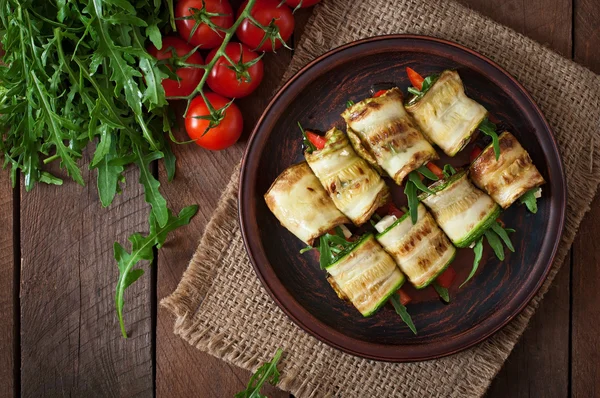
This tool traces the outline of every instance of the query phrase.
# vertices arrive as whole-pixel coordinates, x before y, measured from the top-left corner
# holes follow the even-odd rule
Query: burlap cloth
[[[175,332],[195,347],[253,372],[263,361],[269,360],[279,346],[286,352],[281,363],[282,376],[278,386],[298,396],[386,397],[391,396],[424,397],[435,396],[450,397],[481,396],[509,354],[554,278],[568,251],[582,218],[595,194],[600,178],[600,134],[600,76],[560,56],[531,40],[456,3],[430,0],[368,0],[325,0],[314,11],[286,75],[285,80],[312,59],[330,49],[358,39],[381,34],[408,33],[434,36],[458,42],[491,58],[515,76],[531,93],[552,126],[563,158],[568,186],[568,211],[565,230],[552,270],[540,291],[523,312],[504,328],[486,341],[466,351],[437,360],[404,364],[385,363],[362,359],[331,348],[304,332],[287,318],[266,293],[256,276],[244,249],[237,218],[237,196],[239,169],[234,172],[215,213],[176,291],[161,303],[176,316]]]

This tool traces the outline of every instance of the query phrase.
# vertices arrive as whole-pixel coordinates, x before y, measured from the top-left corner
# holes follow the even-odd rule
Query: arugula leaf
[[[162,226],[159,225],[153,212],[149,218],[150,227],[149,234],[144,237],[139,232],[132,235],[128,238],[132,245],[130,254],[119,243],[115,242],[114,247],[114,254],[119,270],[119,278],[116,287],[115,301],[116,305],[117,313],[123,337],[128,337],[125,328],[123,316],[124,295],[125,289],[138,279],[144,272],[142,269],[134,268],[138,262],[143,260],[152,261],[154,257],[153,251],[153,247],[160,249],[165,242],[167,234],[181,226],[189,224],[190,220],[196,213],[198,209],[198,205],[192,205],[182,209],[178,216],[174,216],[168,209],[168,218],[166,223]]]
[[[429,189],[421,180],[419,176],[418,172],[414,171],[410,173],[409,173],[408,177],[410,182],[414,184],[416,188],[423,192],[429,193],[430,194],[434,194],[434,192]]]
[[[111,165],[110,161],[115,158],[116,146],[116,142],[109,140],[109,151],[104,156],[100,158],[100,162],[97,166],[98,171],[97,178],[97,186],[99,197],[103,207],[109,206],[112,202],[117,192],[119,184],[118,185],[119,180],[122,176],[124,169],[123,165]]]
[[[347,108],[349,108],[355,104],[355,102],[351,100],[348,100],[346,103]]]
[[[490,121],[487,117],[479,124],[478,129],[486,135],[492,138],[493,147],[495,155],[495,159],[498,160],[501,152],[500,147],[499,139],[498,135],[496,131],[496,125]]]
[[[462,288],[475,274],[482,258],[483,250],[483,237],[480,237],[477,242],[473,248],[474,254],[474,259],[472,269],[469,275],[465,281],[458,288]]]
[[[439,177],[431,171],[428,167],[424,166],[422,166],[417,169],[417,171],[420,173],[425,177],[433,181],[438,181],[439,179]]]
[[[266,382],[274,386],[278,383],[280,374],[277,368],[277,365],[281,357],[283,352],[281,348],[278,348],[272,360],[263,364],[257,370],[251,377],[245,390],[235,394],[234,398],[267,398],[266,396],[260,393],[260,391],[264,384]]]
[[[419,201],[417,195],[417,189],[415,185],[412,181],[407,181],[405,185],[404,192],[407,197],[408,201],[408,206],[411,219],[413,225],[417,223],[418,219],[418,207]]]
[[[455,168],[449,164],[445,164],[443,168],[443,174],[445,179],[449,178],[455,174],[457,172]]]
[[[135,161],[140,170],[139,182],[144,186],[145,199],[151,206],[153,214],[161,227],[167,223],[168,215],[168,211],[166,201],[159,191],[160,182],[156,179],[149,169],[149,164],[153,161],[164,157],[163,152],[152,152],[145,155],[141,152],[140,148],[134,145]]]
[[[316,247],[320,253],[320,268],[324,269],[328,267],[336,261],[341,253],[355,244],[355,242],[350,242],[346,240],[341,230],[338,226],[336,229],[336,235],[334,235],[327,233],[320,237],[318,246]]]
[[[415,335],[417,335],[417,330],[413,322],[411,317],[406,308],[401,302],[397,292],[390,296],[390,300],[395,309],[396,312]]]
[[[448,303],[450,302],[450,298],[449,294],[448,289],[438,284],[436,280],[431,284],[444,302]]]
[[[493,231],[493,230],[489,229],[485,231],[484,235],[492,248],[496,256],[499,260],[503,261],[505,257],[504,248],[500,239],[498,235]]]
[[[507,230],[502,227],[498,221],[497,221],[493,223],[491,227],[494,232],[500,237],[506,246],[511,252],[515,252],[514,246],[513,246],[511,241],[507,233],[509,231],[513,231],[514,233],[514,230]]]
[[[537,199],[535,196],[536,192],[541,188],[534,188],[524,193],[519,199],[519,200],[521,204],[525,204],[527,208],[531,213],[536,214],[538,209],[537,204]]]

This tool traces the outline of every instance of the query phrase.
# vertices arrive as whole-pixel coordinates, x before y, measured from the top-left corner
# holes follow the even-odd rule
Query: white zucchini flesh
[[[429,161],[438,158],[437,154],[434,149],[419,130],[412,118],[405,110],[401,91],[397,88],[392,88],[379,97],[366,99],[345,110],[342,114],[348,126],[348,131],[354,133],[359,137],[361,144],[372,156],[368,156],[368,161],[374,159],[381,168],[399,184],[403,182],[404,178],[411,172]]]
[[[278,176],[264,196],[267,205],[283,226],[308,245],[312,245],[314,240],[329,230],[351,221],[339,211],[306,162],[302,162],[286,169]]]
[[[361,225],[369,219],[375,210],[386,202],[389,196],[389,189],[378,173],[363,159],[359,157],[353,149],[344,133],[334,128],[326,133],[327,144],[322,150],[311,153],[306,152],[305,156],[309,165],[333,201],[336,207],[356,225]]]
[[[391,295],[401,287],[405,280],[404,276],[388,253],[378,244],[373,235],[369,234],[349,253],[327,268],[328,272],[335,283],[335,289],[342,293],[344,297],[352,303],[363,316],[369,316],[376,312],[388,299]]]
[[[450,242],[448,238],[436,223],[431,215],[421,203],[418,207],[418,222],[413,225],[410,217],[404,217],[390,227],[386,228],[383,233],[377,235],[377,240],[394,259],[402,271],[416,288],[423,288],[429,285],[452,261],[456,253],[456,249]]]
[[[489,194],[499,204],[504,208],[508,207],[524,193],[545,183],[544,179],[532,161],[528,153],[511,133],[505,131],[499,136],[500,146],[500,155],[497,161],[491,144],[483,150],[481,154],[474,160],[470,167],[470,173],[474,183]]]
[[[408,105],[406,109],[414,118],[424,134],[429,140],[437,145],[449,156],[453,156],[457,153],[467,144],[479,125],[487,115],[486,109],[474,100],[466,96],[463,84],[457,71],[445,70],[438,79],[422,98],[415,103]]]
[[[477,188],[468,180],[466,172],[462,172],[452,177],[451,182],[446,186],[432,195],[424,195],[422,201],[430,210],[438,224],[456,247],[466,247],[488,227],[490,222],[496,219],[500,212],[500,208],[491,197]],[[438,184],[444,184],[440,180]]]

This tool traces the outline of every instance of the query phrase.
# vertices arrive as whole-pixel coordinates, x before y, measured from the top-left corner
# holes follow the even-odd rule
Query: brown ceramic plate
[[[473,51],[454,43],[429,37],[398,35],[371,38],[349,44],[331,51],[310,63],[285,84],[275,96],[258,122],[247,147],[242,166],[239,196],[241,230],[248,253],[258,276],[273,299],[289,317],[307,332],[332,346],[358,356],[387,361],[415,361],[439,357],[460,351],[484,340],[505,325],[522,310],[539,289],[551,266],[563,228],[566,200],[566,186],[560,157],[550,127],[531,97],[517,81],[495,63]],[[546,180],[537,215],[529,214],[523,205],[515,205],[503,213],[502,220],[517,231],[511,236],[517,252],[507,254],[505,261],[499,262],[487,246],[477,275],[460,290],[458,286],[472,268],[473,251],[461,249],[454,263],[458,276],[450,291],[452,302],[446,306],[432,288],[409,291],[414,300],[408,307],[419,333],[414,336],[388,304],[371,318],[364,318],[349,304],[338,299],[319,268],[316,253],[298,254],[304,244],[282,227],[266,206],[263,195],[281,171],[302,159],[302,142],[297,122],[309,129],[325,131],[334,125],[345,129],[340,113],[345,109],[347,100],[357,101],[369,96],[372,84],[394,82],[406,93],[409,83],[404,71],[407,65],[426,75],[448,69],[458,70],[466,87],[467,95],[482,103],[502,127],[514,133],[529,153]],[[467,164],[470,146],[453,159],[442,157],[438,164],[450,163],[456,166]],[[393,186],[395,203],[406,203],[401,188]]]

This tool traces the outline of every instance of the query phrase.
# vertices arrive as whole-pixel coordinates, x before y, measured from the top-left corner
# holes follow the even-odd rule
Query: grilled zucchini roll
[[[417,289],[426,287],[452,263],[456,253],[456,249],[436,223],[431,215],[421,203],[418,207],[418,222],[413,225],[409,215],[405,214],[390,225],[386,227],[388,220],[389,216],[384,217],[375,227],[380,233],[376,236],[377,240],[394,259],[402,271]]]
[[[344,214],[356,225],[360,225],[366,222],[377,208],[386,203],[389,197],[389,189],[376,171],[370,167],[368,163],[356,154],[344,133],[337,128],[333,128],[325,134],[326,143],[323,149],[305,152],[305,157],[310,167],[318,178],[338,209]]]
[[[345,252],[341,254],[338,260],[326,268],[329,275],[328,280],[340,298],[350,301],[362,315],[366,317],[375,313],[388,299],[394,293],[401,287],[405,280],[404,276],[388,253],[379,245],[372,234],[366,234]]]
[[[438,158],[437,153],[419,130],[404,108],[402,92],[397,88],[392,88],[379,97],[366,99],[345,110],[342,115],[348,126],[348,134],[356,151],[368,161],[380,167],[400,185],[408,174],[431,160]]]
[[[466,171],[461,171],[446,179],[437,181],[428,188],[435,194],[424,193],[419,197],[430,210],[438,224],[456,247],[462,248],[470,245],[478,239],[491,225],[497,218],[501,211],[500,207],[494,202],[492,198],[477,188],[468,180]]]
[[[306,162],[301,162],[286,169],[278,176],[264,196],[267,205],[283,226],[308,245],[312,245],[315,239],[332,229],[345,223],[350,223],[350,220],[337,209],[325,190]]]
[[[454,156],[467,145],[478,126],[487,116],[487,111],[483,106],[465,95],[464,86],[457,71],[445,70],[422,97],[418,98],[407,105],[406,110],[412,115],[426,137],[441,148],[447,155]]]
[[[533,163],[528,153],[511,133],[504,132],[499,136],[500,150],[500,156],[498,160],[495,159],[492,145],[487,146],[473,162],[470,167],[470,175],[475,184],[486,192],[503,208],[507,208],[527,191],[536,188],[545,183],[543,178]]]

